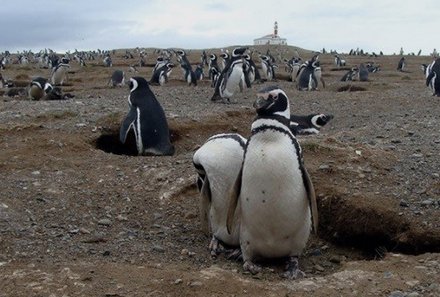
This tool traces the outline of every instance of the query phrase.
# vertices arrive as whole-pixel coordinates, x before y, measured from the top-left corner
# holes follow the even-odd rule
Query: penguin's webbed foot
[[[209,245],[209,248],[211,256],[213,259],[217,258],[217,257],[220,253],[224,251],[224,248],[216,237],[213,236]]]
[[[295,280],[293,279],[303,278],[305,277],[305,273],[299,269],[298,261],[298,257],[296,256],[291,256],[293,257],[289,257],[289,258],[286,265],[286,270],[283,274],[284,279],[285,278]]]
[[[236,248],[238,249],[234,249],[226,250],[225,252],[226,258],[229,260],[233,260],[237,261],[242,260],[242,253],[240,248]]]
[[[262,269],[261,267],[249,261],[245,261],[244,265],[243,263],[243,268],[245,271],[249,271],[250,273],[254,275],[260,273]]]

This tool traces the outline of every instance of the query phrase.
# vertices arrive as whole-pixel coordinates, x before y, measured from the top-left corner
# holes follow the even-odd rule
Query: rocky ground
[[[260,84],[235,95],[236,103],[228,105],[211,103],[212,90],[206,80],[190,88],[183,83],[180,69],[175,69],[168,85],[151,87],[168,116],[176,152],[172,157],[135,157],[117,141],[119,126],[128,109],[128,88],[111,88],[106,85],[113,69],[128,70],[128,65],[136,62],[115,55],[113,68],[104,68],[98,60],[82,68],[73,61],[67,86],[62,89],[76,96],[72,99],[61,101],[29,101],[22,97],[3,96],[0,107],[0,296],[366,296],[440,296],[440,218],[439,99],[432,96],[425,86],[420,64],[430,62],[430,57],[407,56],[408,72],[396,72],[398,56],[372,57],[347,57],[350,66],[371,60],[382,65],[382,71],[370,75],[370,82],[353,82],[351,91],[339,92],[347,83],[338,81],[346,71],[334,69],[332,55],[321,55],[326,88],[315,92],[298,92],[291,82],[281,79],[275,82],[290,96],[292,112],[300,114],[319,112],[334,114],[335,118],[316,136],[301,137],[300,142],[304,150],[305,161],[317,192],[320,220],[318,236],[312,236],[300,262],[307,278],[294,281],[281,279],[283,264],[279,261],[265,263],[263,273],[254,276],[243,273],[240,263],[223,258],[211,259],[207,249],[209,239],[202,234],[198,220],[198,194],[194,183],[196,174],[192,166],[192,153],[212,134],[234,131],[248,136],[254,112],[252,104]],[[49,70],[31,66],[11,65],[1,74],[16,81],[29,81],[35,75],[48,76]],[[136,74],[127,72],[127,76],[151,77],[151,68],[144,67]],[[193,51],[190,56],[195,64],[200,53]],[[156,57],[151,51],[148,58],[152,64]],[[279,67],[280,78],[285,78],[284,68]],[[311,58],[311,53],[301,52],[303,58]]]

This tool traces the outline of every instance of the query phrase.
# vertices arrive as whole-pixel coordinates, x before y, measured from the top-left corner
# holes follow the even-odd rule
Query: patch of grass
[[[406,75],[402,77],[401,80],[411,80],[411,77],[410,77]]]
[[[78,114],[77,112],[69,111],[53,111],[43,114],[37,116],[37,118],[41,120],[42,119],[46,120],[55,119],[63,119],[70,118],[78,116]]]
[[[366,91],[367,89],[363,87],[352,85],[346,85],[339,87],[337,90],[337,92],[344,92],[348,91],[349,92]]]
[[[27,74],[21,73],[17,75],[16,75],[15,79],[20,80],[29,80],[30,82],[30,78]],[[25,68],[24,70],[26,70]]]

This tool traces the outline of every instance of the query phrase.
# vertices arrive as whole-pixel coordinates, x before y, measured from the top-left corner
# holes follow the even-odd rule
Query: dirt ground
[[[198,195],[195,184],[196,173],[192,165],[192,154],[212,134],[235,131],[247,137],[254,114],[252,106],[256,91],[264,85],[257,84],[234,97],[235,103],[227,105],[209,102],[213,92],[207,79],[194,87],[185,86],[180,68],[175,68],[167,85],[151,87],[164,108],[169,122],[176,153],[173,157],[136,157],[118,141],[120,123],[128,110],[128,87],[112,88],[106,84],[114,69],[125,70],[127,76],[151,77],[151,67],[140,67],[138,73],[128,72],[128,66],[137,62],[137,58],[125,60],[121,50],[113,56],[113,68],[104,68],[100,58],[84,67],[73,61],[65,91],[74,95],[74,99],[55,101],[30,101],[23,97],[2,96],[0,106],[0,296],[332,296],[440,296],[440,135],[438,125],[440,121],[439,98],[433,97],[425,86],[420,63],[430,63],[431,57],[406,56],[408,72],[397,72],[399,56],[363,57],[345,56],[350,67],[369,60],[381,65],[381,72],[370,74],[369,82],[352,82],[350,91],[338,92],[349,84],[338,81],[346,71],[334,68],[332,54],[320,56],[326,87],[314,92],[300,92],[287,80],[283,65],[276,69],[281,78],[272,83],[281,86],[290,98],[292,112],[299,114],[320,112],[334,115],[334,119],[317,135],[299,137],[306,163],[317,193],[320,221],[318,236],[312,236],[299,263],[307,278],[291,281],[282,279],[283,261],[266,262],[262,273],[254,276],[244,273],[240,263],[220,257],[212,260],[207,249],[209,239],[201,232],[198,217]],[[23,83],[38,75],[48,77],[50,70],[31,65],[8,65],[2,76]],[[277,56],[292,57],[293,47],[271,49]],[[198,63],[200,51],[190,51],[190,61]],[[149,49],[147,59],[151,65],[158,55]],[[311,52],[299,51],[303,58],[311,58]],[[216,48],[207,52],[221,53]]]

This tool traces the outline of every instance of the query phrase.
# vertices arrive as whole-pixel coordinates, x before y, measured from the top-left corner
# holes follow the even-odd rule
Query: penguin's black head
[[[270,86],[260,90],[257,94],[257,99],[253,105],[257,112],[258,116],[267,116],[278,115],[290,119],[290,112],[289,101],[287,96],[285,92],[277,86]]]
[[[239,57],[243,56],[245,52],[248,48],[246,47],[241,47],[237,48],[233,48],[235,49],[232,51],[232,57]]]
[[[131,77],[129,83],[130,92],[135,92],[133,91],[138,90],[148,88],[148,84],[146,80],[142,77]]]
[[[215,60],[217,59],[217,56],[214,54],[210,54],[210,60],[214,61]]]
[[[220,54],[221,57],[226,60],[227,59],[229,58],[229,54],[225,52],[224,52]]]
[[[176,53],[180,56],[182,57],[186,55],[185,51],[183,50],[176,50]]]
[[[330,114],[326,115],[327,114],[318,114],[312,117],[312,123],[315,127],[319,127],[320,128],[326,125],[329,121],[333,119],[334,116]]]

